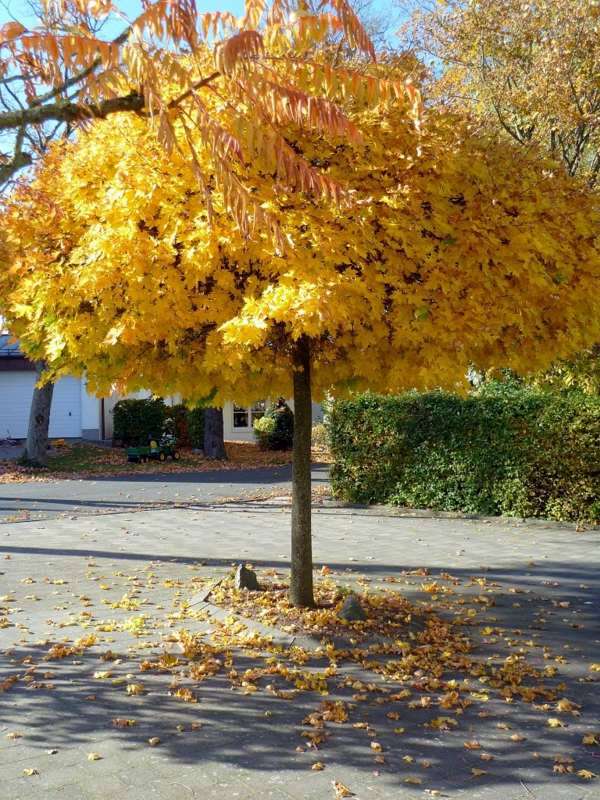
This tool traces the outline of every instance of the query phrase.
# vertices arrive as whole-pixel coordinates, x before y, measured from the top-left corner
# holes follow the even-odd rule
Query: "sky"
[[[25,24],[34,24],[34,17],[30,14],[28,0],[0,0],[0,26],[14,17]],[[242,13],[244,0],[197,0],[198,11],[229,11],[237,15]],[[134,17],[141,7],[139,0],[113,0],[115,5],[130,17]],[[373,0],[373,9],[375,13],[391,13],[396,16],[397,10],[391,0]]]

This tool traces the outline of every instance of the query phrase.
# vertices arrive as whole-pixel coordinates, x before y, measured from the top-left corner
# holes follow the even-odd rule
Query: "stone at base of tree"
[[[236,568],[235,579],[235,587],[238,589],[247,589],[251,591],[260,591],[260,586],[256,574],[253,570],[247,568],[241,564]]]
[[[363,621],[367,619],[367,616],[358,598],[354,593],[347,596],[339,613],[340,618],[347,621]]]

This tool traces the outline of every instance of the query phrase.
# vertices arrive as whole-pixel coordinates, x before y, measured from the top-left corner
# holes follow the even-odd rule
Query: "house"
[[[25,357],[10,335],[0,333],[0,439],[4,437],[22,439],[26,437],[32,396],[36,380],[36,372],[34,364]],[[98,440],[102,435],[101,415],[103,402],[88,392],[85,379],[65,377],[56,382],[51,409],[49,434],[51,438],[83,438]]]
[[[49,434],[51,438],[70,438],[94,440],[110,440],[113,434],[113,408],[122,396],[115,392],[110,397],[98,398],[87,390],[86,378],[62,377],[55,385],[51,409]],[[31,400],[36,380],[36,371],[33,363],[27,359],[9,334],[0,333],[0,438],[24,439],[27,434]],[[234,441],[254,441],[252,422],[263,414],[267,404],[262,402],[250,407],[240,406],[233,403],[226,403],[223,410],[224,418],[224,439]],[[315,422],[322,419],[321,405],[313,404],[313,414]],[[179,397],[164,398],[168,406],[179,402]],[[129,397],[150,397],[150,392],[137,392]]]

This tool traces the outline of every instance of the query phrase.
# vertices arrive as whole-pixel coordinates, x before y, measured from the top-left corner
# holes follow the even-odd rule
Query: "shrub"
[[[187,422],[189,439],[192,447],[196,449],[203,450],[204,444],[204,407],[197,407],[192,409],[187,409]]]
[[[333,459],[332,483],[335,494],[355,502],[380,502],[493,515],[546,516],[557,519],[598,519],[600,508],[600,399],[574,392],[555,394],[517,385],[488,383],[475,395],[463,398],[439,391],[423,394],[412,392],[395,398],[367,394],[333,404],[327,422]]]
[[[285,401],[279,400],[277,404],[266,412],[264,416],[254,422],[253,428],[259,445],[262,449],[277,450],[283,450],[290,449],[293,445],[294,415]]]
[[[269,449],[269,440],[271,436],[275,431],[276,427],[276,421],[274,417],[267,414],[260,418],[254,421],[253,428],[255,436],[261,449]]]
[[[163,433],[173,437],[178,447],[189,447],[191,444],[188,420],[188,408],[183,404],[176,404],[165,408],[165,416],[163,429]]]
[[[160,398],[152,398],[148,399],[125,399],[117,402],[113,411],[113,436],[115,440],[119,440],[125,445],[146,445],[151,438],[159,439],[163,432],[163,425],[165,417],[165,408],[164,401]]]

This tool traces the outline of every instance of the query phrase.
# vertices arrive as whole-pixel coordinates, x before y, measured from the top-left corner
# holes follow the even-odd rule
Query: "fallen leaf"
[[[551,728],[559,728],[566,727],[564,723],[560,720],[557,718],[548,718],[547,721],[547,725]]]
[[[324,763],[319,761],[312,764],[311,769],[311,770],[316,771],[320,771],[324,769],[325,768],[325,764]]]
[[[345,785],[338,781],[332,781],[333,786],[336,798],[343,798],[350,797],[354,796],[351,790]]]
[[[471,768],[471,774],[475,777],[480,777],[487,774],[487,771],[477,768]]]
[[[90,761],[95,761],[100,760],[103,758],[102,757],[99,753],[95,752],[92,752],[88,753],[87,758]]]
[[[590,746],[600,745],[600,734],[594,733],[588,733],[583,736],[582,740],[582,744]]]
[[[465,748],[469,750],[474,750],[481,749],[481,744],[477,741],[471,740],[473,741],[467,741],[463,743]]]
[[[160,745],[161,741],[159,737],[152,737],[148,739],[148,741],[149,745],[154,747]]]
[[[133,726],[137,724],[135,719],[119,718],[113,718],[112,723],[114,727],[119,728],[124,728]]]
[[[29,776],[40,775],[39,771],[35,768],[27,768],[23,769],[23,773],[25,776]]]
[[[598,777],[597,774],[592,772],[592,771],[584,769],[582,769],[577,772],[578,776],[585,780],[590,780],[594,779]]]

